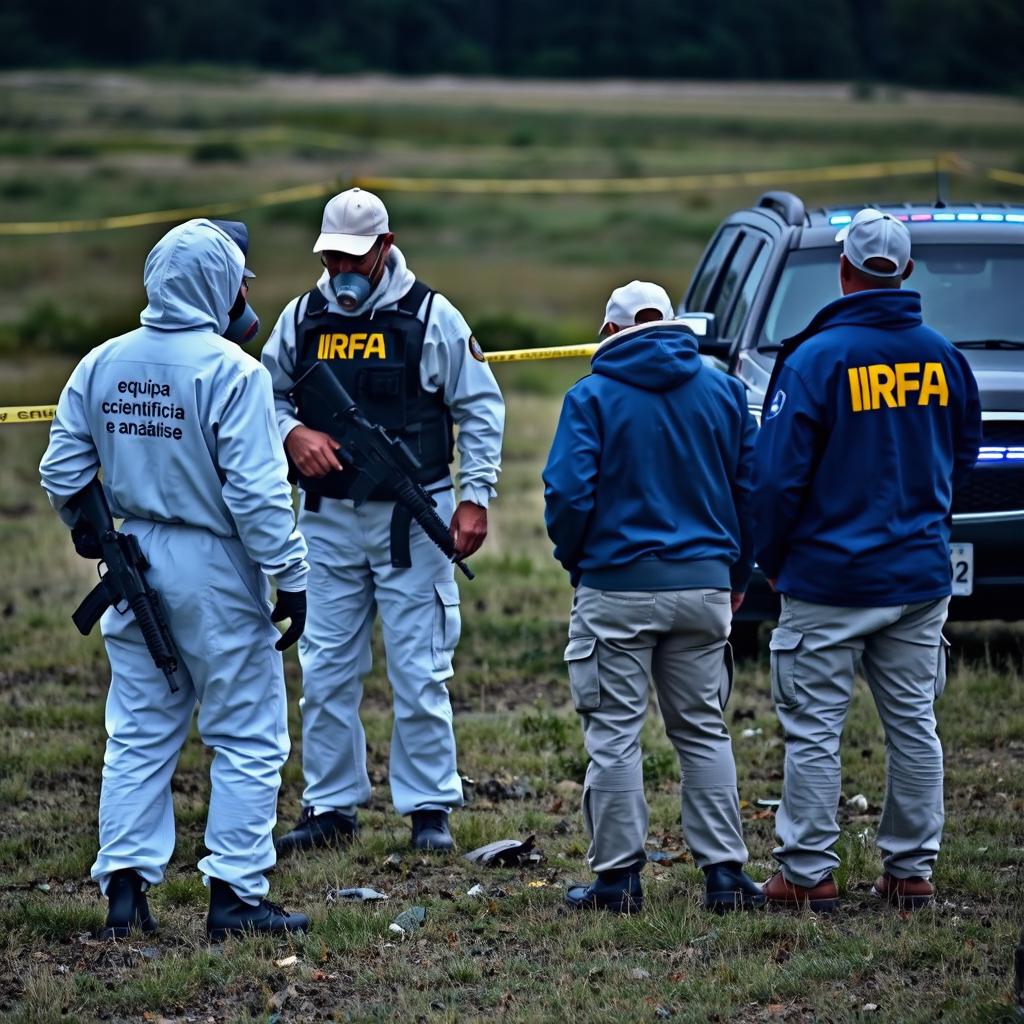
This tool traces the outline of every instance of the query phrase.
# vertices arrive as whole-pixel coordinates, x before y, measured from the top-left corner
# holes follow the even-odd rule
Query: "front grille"
[[[989,446],[1024,446],[1024,421],[1002,420],[985,420],[983,424],[983,437],[982,444]]]
[[[1024,465],[1016,464],[979,464],[970,475],[965,485],[954,494],[953,514],[971,514],[1015,511],[1024,509]]]

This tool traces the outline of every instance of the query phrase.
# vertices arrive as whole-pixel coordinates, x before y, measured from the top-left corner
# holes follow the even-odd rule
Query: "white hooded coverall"
[[[150,566],[146,579],[160,594],[181,659],[175,695],[153,663],[132,613],[109,609],[100,621],[112,672],[106,710],[107,741],[100,804],[100,849],[91,873],[104,892],[111,872],[131,867],[150,885],[161,882],[176,841],[170,781],[197,703],[199,735],[213,751],[211,796],[201,872],[229,883],[242,899],[254,904],[269,891],[264,873],[276,863],[272,839],[281,769],[289,750],[282,657],[272,646],[278,635],[270,620],[268,575],[284,590],[303,590],[307,571],[305,542],[295,528],[286,464],[276,426],[269,374],[258,362],[221,336],[242,281],[243,257],[236,244],[207,220],[192,220],[169,231],[147,258],[144,278],[149,304],[141,315],[142,327],[93,349],[76,368],[61,395],[40,472],[51,503],[68,523],[67,501],[102,471],[112,514],[125,519],[121,531],[135,535]]]
[[[410,530],[411,568],[392,567],[389,537],[393,501],[369,501],[356,510],[352,501],[324,498],[317,513],[303,509],[298,522],[310,545],[309,616],[298,650],[303,674],[303,803],[318,812],[338,810],[351,814],[370,797],[365,735],[359,717],[363,677],[371,667],[371,636],[375,611],[380,610],[394,709],[389,775],[393,805],[399,814],[462,806],[462,787],[457,768],[451,704],[445,681],[453,676],[452,656],[462,630],[453,565],[414,522]],[[499,474],[505,408],[498,386],[463,317],[443,295],[435,294],[429,309],[420,368],[421,385],[428,393],[441,390],[458,430],[460,498],[487,507]],[[281,439],[301,423],[287,394],[293,383],[296,361],[295,313],[303,295],[286,305],[260,357],[272,375]],[[373,313],[393,309],[416,281],[401,252],[393,245],[383,277],[367,303]],[[456,507],[451,481],[448,477],[425,486],[436,497],[438,515],[448,524]],[[337,303],[326,271],[317,283],[331,314],[348,315]]]

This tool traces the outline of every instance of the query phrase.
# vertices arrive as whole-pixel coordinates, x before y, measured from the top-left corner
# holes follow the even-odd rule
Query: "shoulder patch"
[[[477,339],[471,334],[468,339],[468,348],[473,358],[480,362],[486,363],[487,359]]]
[[[764,418],[766,421],[774,418],[781,413],[786,401],[786,393],[782,390],[777,390],[774,395],[770,406]]]

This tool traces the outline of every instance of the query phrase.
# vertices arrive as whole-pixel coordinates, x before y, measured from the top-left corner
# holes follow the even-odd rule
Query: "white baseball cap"
[[[849,224],[842,228],[835,236],[836,242],[843,242],[843,252],[852,265],[864,273],[876,277],[894,277],[902,275],[910,259],[911,253],[911,242],[908,228],[896,216],[868,207],[858,212]],[[894,269],[890,272],[883,272],[867,267],[865,263],[874,258],[882,259],[892,264]]]
[[[613,324],[620,328],[634,326],[637,314],[644,310],[653,309],[660,313],[662,319],[671,319],[675,316],[672,302],[664,288],[654,283],[635,280],[616,289],[612,293],[606,306],[605,315],[600,331],[603,333],[607,324]]]
[[[324,207],[321,231],[312,252],[336,251],[355,256],[365,255],[372,247],[379,236],[389,232],[388,215],[383,202],[373,193],[354,187],[332,198]]]

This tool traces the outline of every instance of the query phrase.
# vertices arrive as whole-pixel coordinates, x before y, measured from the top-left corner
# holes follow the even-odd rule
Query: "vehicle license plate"
[[[974,561],[973,544],[968,543],[950,544],[950,558],[952,570],[952,595],[957,596],[970,596],[973,591]]]

